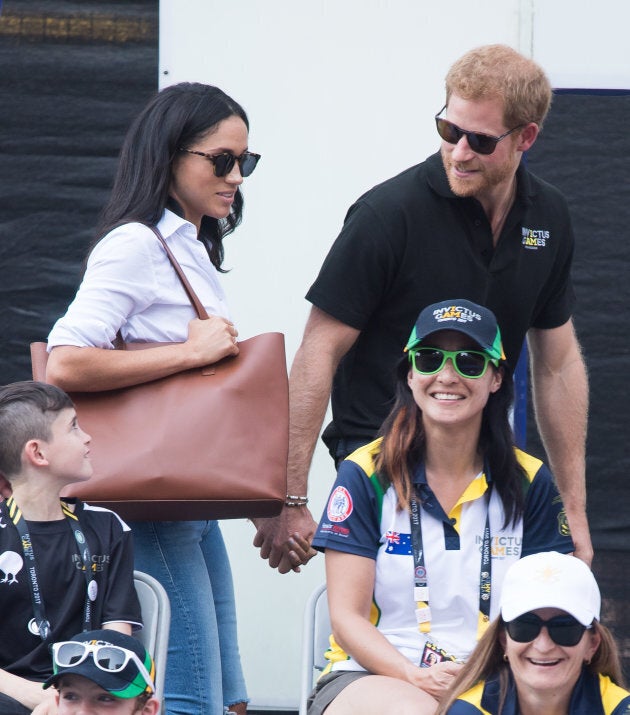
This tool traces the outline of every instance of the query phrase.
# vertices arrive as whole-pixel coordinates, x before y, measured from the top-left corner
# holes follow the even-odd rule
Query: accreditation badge
[[[427,641],[425,644],[419,666],[425,668],[430,667],[440,662],[447,661],[456,661],[455,656],[450,655],[444,649],[440,648],[435,644]]]

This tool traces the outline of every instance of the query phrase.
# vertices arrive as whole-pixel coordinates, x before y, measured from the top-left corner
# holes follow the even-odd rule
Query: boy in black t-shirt
[[[89,479],[92,473],[89,452],[90,437],[79,427],[73,404],[67,394],[58,388],[42,383],[27,381],[0,387],[0,472],[4,478],[1,491],[7,500],[0,502],[0,696],[0,715],[29,713],[39,704],[55,698],[41,687],[53,671],[48,648],[52,642],[66,639],[81,631],[104,627],[128,634],[141,624],[140,608],[133,582],[133,551],[129,527],[112,511],[92,507],[77,500],[61,500],[60,495],[65,485]]]

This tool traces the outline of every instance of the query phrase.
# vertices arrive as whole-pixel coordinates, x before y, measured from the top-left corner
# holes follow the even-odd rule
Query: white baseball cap
[[[600,617],[601,599],[599,588],[591,571],[585,563],[576,557],[552,551],[526,556],[512,564],[505,574],[500,601],[501,614],[504,621],[508,622],[528,612],[541,608],[557,608],[569,613],[583,625],[587,626]]]

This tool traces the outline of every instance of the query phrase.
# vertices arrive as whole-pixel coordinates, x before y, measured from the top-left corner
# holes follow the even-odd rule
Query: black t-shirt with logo
[[[25,561],[19,535],[3,504],[0,514],[0,667],[15,675],[42,682],[52,674],[52,662],[47,643],[43,643],[35,628],[31,589],[29,585],[29,563]],[[141,612],[133,580],[133,552],[130,529],[117,515],[106,509],[94,508],[77,500],[74,513],[88,542],[92,565],[92,577],[97,582],[98,593],[93,605],[93,628],[99,628],[108,622],[121,621],[141,625]],[[42,522],[27,521],[33,548],[38,583],[43,597],[45,616],[51,625],[52,641],[68,639],[83,630],[87,585],[76,541],[65,517],[61,520]]]

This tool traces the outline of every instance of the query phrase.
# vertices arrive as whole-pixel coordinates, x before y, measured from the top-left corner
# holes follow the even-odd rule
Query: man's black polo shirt
[[[561,193],[520,166],[517,173],[517,194],[497,246],[493,250],[491,226],[478,200],[458,197],[451,192],[439,153],[368,191],[349,209],[343,227],[306,297],[311,303],[342,322],[361,331],[358,341],[342,360],[336,374],[332,394],[333,420],[323,434],[327,445],[339,438],[371,440],[388,412],[393,395],[393,372],[420,309],[439,300],[464,298],[491,308],[498,318],[508,362],[515,367],[528,327],[551,328],[564,324],[571,316],[575,300],[570,275],[574,241],[567,204]]]

